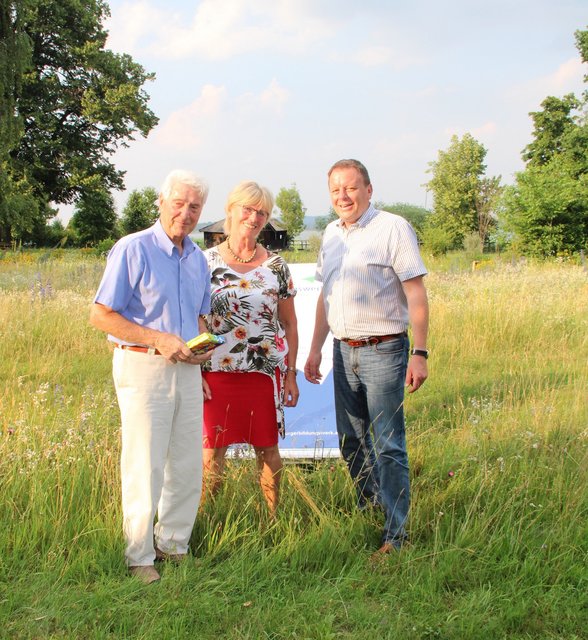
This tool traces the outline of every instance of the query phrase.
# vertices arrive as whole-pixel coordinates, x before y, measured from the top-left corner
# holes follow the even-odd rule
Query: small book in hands
[[[188,341],[186,344],[194,354],[202,354],[221,345],[225,342],[224,337],[205,332]]]

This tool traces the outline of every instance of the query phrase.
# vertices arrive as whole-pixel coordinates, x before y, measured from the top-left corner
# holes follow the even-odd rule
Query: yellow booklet
[[[224,337],[205,332],[188,341],[187,346],[191,349],[193,353],[198,354],[206,353],[206,352],[219,346],[225,342]]]

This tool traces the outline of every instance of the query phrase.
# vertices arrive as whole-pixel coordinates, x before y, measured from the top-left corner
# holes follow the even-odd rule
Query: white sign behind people
[[[319,459],[329,457],[338,457],[339,453],[333,394],[332,361],[332,349],[324,347],[321,368],[324,377],[320,385],[313,385],[305,380],[302,368],[308,356],[313,332],[317,299],[322,285],[314,279],[316,264],[293,264],[289,265],[297,292],[295,303],[298,325],[299,342],[298,357],[298,386],[301,393],[297,407],[285,407],[286,431],[286,438],[279,441],[280,452],[283,458],[305,459]]]
[[[317,300],[321,290],[321,284],[314,279],[316,264],[289,264],[297,292],[295,303],[298,325],[299,345],[297,362],[298,368],[297,381],[301,396],[296,407],[285,407],[286,437],[279,440],[279,447],[282,458],[294,460],[319,460],[323,458],[339,457],[339,452],[335,415],[332,370],[332,349],[325,346],[321,366],[323,377],[321,384],[315,385],[306,381],[302,368],[308,356],[313,333]],[[227,455],[238,458],[251,456],[248,445],[231,445]]]

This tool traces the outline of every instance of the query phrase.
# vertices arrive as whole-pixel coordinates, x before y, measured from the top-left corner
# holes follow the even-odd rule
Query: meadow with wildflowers
[[[125,575],[119,492],[119,416],[110,373],[110,353],[103,336],[88,326],[88,310],[105,262],[88,252],[0,253],[0,373],[2,380],[0,450],[1,521],[0,544],[0,639],[74,638],[307,639],[530,639],[535,638],[575,640],[586,637],[588,606],[587,446],[588,442],[588,272],[573,261],[534,263],[489,257],[474,269],[459,255],[443,262],[427,259],[431,311],[430,378],[422,389],[405,401],[412,476],[411,546],[379,563],[370,563],[370,554],[378,546],[382,517],[378,510],[358,513],[347,472],[338,460],[285,468],[280,515],[271,521],[259,494],[252,464],[240,459],[229,464],[229,477],[216,501],[204,504],[194,529],[190,561],[162,567],[162,582],[146,587]]]

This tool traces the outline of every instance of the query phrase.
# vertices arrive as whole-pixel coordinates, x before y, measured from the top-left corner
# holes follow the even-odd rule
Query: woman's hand
[[[299,395],[299,391],[296,378],[296,373],[293,371],[287,371],[286,373],[284,385],[284,406],[288,407],[292,407],[296,406],[298,401]]]
[[[210,387],[208,383],[205,379],[206,378],[202,377],[202,386],[203,396],[204,400],[210,400],[212,399],[212,395]]]

